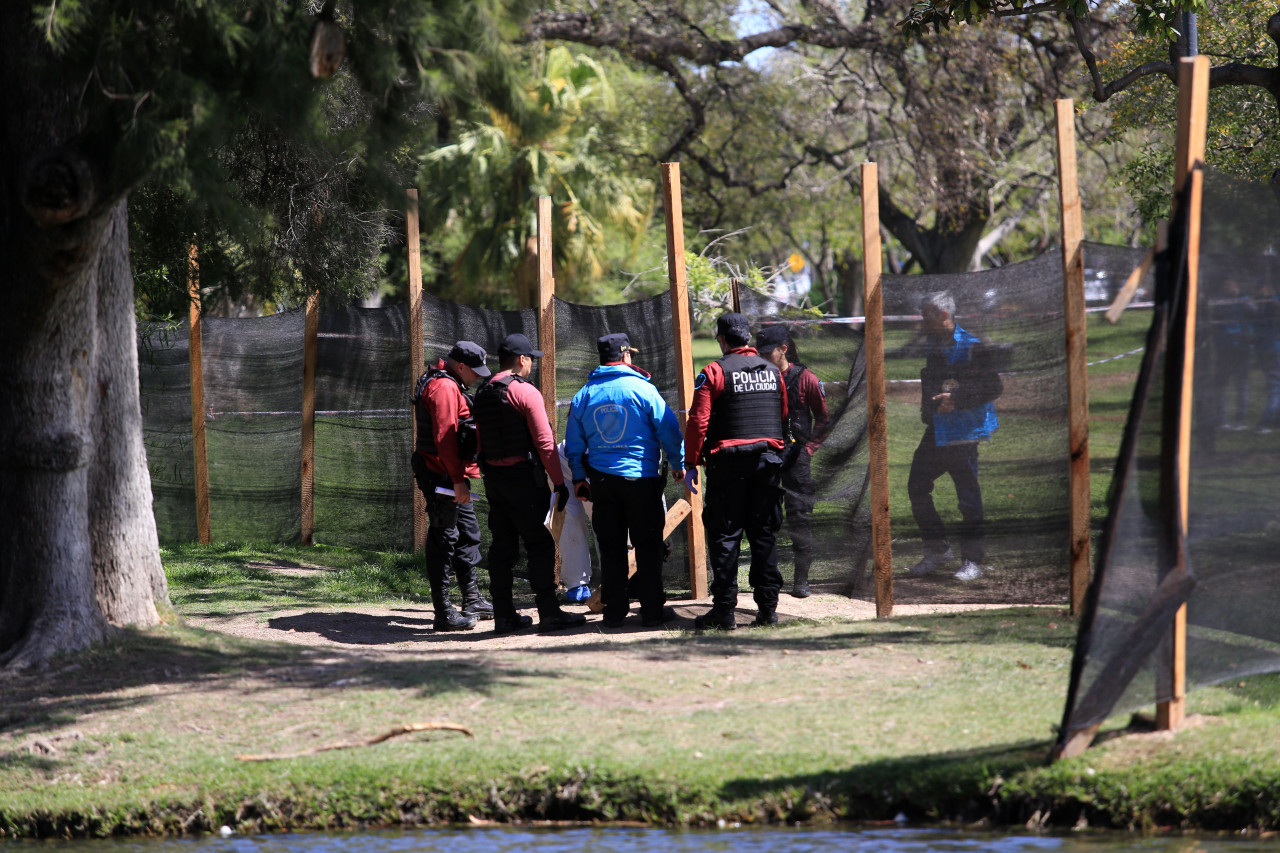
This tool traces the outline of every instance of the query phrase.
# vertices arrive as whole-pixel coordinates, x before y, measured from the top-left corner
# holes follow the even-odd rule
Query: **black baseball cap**
[[[787,327],[780,324],[773,324],[762,328],[756,335],[755,347],[762,355],[780,346],[786,347],[789,335]]]
[[[516,333],[507,336],[503,341],[498,350],[499,356],[504,357],[511,355],[524,355],[541,358],[544,354],[541,350],[534,349],[528,337],[523,334]]]
[[[601,364],[621,361],[624,353],[639,351],[630,344],[627,334],[623,333],[611,333],[597,338],[597,346]]]
[[[491,371],[485,364],[487,355],[484,349],[472,341],[460,340],[453,346],[448,355],[448,359],[469,366],[479,376],[486,377],[491,375]]]
[[[750,340],[750,326],[749,321],[745,315],[735,312],[726,312],[717,319],[716,330],[717,337],[724,336],[744,343]]]

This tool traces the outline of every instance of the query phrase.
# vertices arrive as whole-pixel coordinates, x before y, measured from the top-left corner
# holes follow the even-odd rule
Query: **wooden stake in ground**
[[[893,608],[891,525],[888,474],[886,388],[883,347],[882,253],[878,204],[878,172],[876,163],[863,163],[861,172],[862,186],[864,264],[863,271],[865,315],[864,340],[868,396],[868,430],[870,445],[870,483],[872,506],[872,533],[876,610],[878,618],[890,618]]]
[[[538,347],[544,353],[539,364],[539,388],[543,398],[547,416],[553,435],[558,435],[558,423],[555,349],[556,345],[555,288],[552,253],[552,199],[547,195],[538,198],[537,213]],[[558,588],[561,584],[562,555],[558,544],[564,524],[564,511],[553,509],[551,532],[556,543],[555,583]]]
[[[302,435],[301,508],[301,540],[303,545],[312,546],[314,535],[314,439],[315,417],[315,386],[318,330],[318,293],[311,293],[306,304],[303,359]]]
[[[1129,275],[1104,315],[1110,324],[1116,324],[1125,308],[1129,305],[1133,298],[1141,281],[1149,271],[1153,263],[1157,248],[1153,247],[1146,254],[1141,262]]]
[[[406,241],[408,257],[410,363],[411,375],[408,381],[408,386],[411,390],[424,369],[421,257],[420,249],[418,191],[415,187],[407,191],[406,224]],[[424,551],[427,535],[428,521],[425,495],[413,482],[413,536],[415,553]],[[416,445],[417,426],[416,421],[416,407],[412,407],[413,413],[411,424],[410,448]]]
[[[1069,604],[1073,615],[1080,615],[1090,577],[1090,529],[1091,513],[1088,405],[1087,334],[1085,305],[1082,212],[1078,187],[1074,119],[1074,105],[1072,99],[1058,99],[1056,103],[1058,164],[1060,191],[1060,221],[1062,245],[1069,429],[1069,497],[1070,535]]]
[[[1181,197],[1188,206],[1187,265],[1183,351],[1176,444],[1177,464],[1177,488],[1180,499],[1177,519],[1180,529],[1178,564],[1185,564],[1184,548],[1188,522],[1190,447],[1198,282],[1202,184],[1207,128],[1207,110],[1210,62],[1205,56],[1181,59],[1179,70],[1178,133],[1175,160],[1175,200]],[[1157,727],[1165,731],[1180,727],[1185,716],[1186,604],[1177,610],[1170,639],[1167,666],[1162,671],[1162,678],[1167,678],[1168,694],[1173,698],[1157,704]]]
[[[459,724],[445,721],[430,721],[430,722],[406,724],[381,735],[366,740],[338,742],[291,753],[275,754],[246,754],[236,756],[237,760],[251,762],[287,759],[312,755],[328,751],[375,745],[404,734],[425,731],[443,730],[460,732],[469,737],[473,737],[472,730]]]
[[[666,213],[667,253],[678,386],[679,409],[678,414],[682,435],[685,429],[694,394],[691,329],[684,249],[682,204],[679,163],[663,163],[662,167],[664,202]],[[698,599],[708,596],[705,532],[702,522],[702,492],[694,493],[686,491],[686,498],[691,508],[687,523],[688,539],[688,560],[692,597]],[[699,460],[685,459],[686,469],[696,466]]]
[[[189,320],[189,362],[190,374],[195,491],[198,536],[200,544],[211,544],[211,518],[206,436],[204,388],[202,358],[202,328],[201,323],[202,305],[198,261],[198,246],[193,242],[189,248],[188,267]]]

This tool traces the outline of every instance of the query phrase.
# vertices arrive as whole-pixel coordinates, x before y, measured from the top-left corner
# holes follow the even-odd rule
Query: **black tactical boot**
[[[776,626],[778,621],[775,607],[760,607],[756,617],[752,623],[752,627]]]
[[[481,620],[492,619],[494,615],[493,605],[481,595],[478,585],[475,567],[468,567],[458,571],[458,583],[462,596],[462,615]]]
[[[450,604],[446,603],[443,608],[436,607],[433,625],[433,631],[462,631],[474,629],[477,623],[475,619],[460,613]]]
[[[677,619],[677,614],[673,607],[669,606],[663,606],[656,615],[642,616],[641,623],[643,627],[659,627]]]
[[[497,634],[506,634],[521,630],[530,627],[533,623],[533,619],[529,616],[520,614],[514,611],[510,614],[505,616],[494,613],[494,632]]]
[[[731,631],[736,629],[734,610],[713,606],[709,611],[695,618],[694,623],[695,629],[700,631],[713,630]]]
[[[448,600],[448,576],[445,567],[434,566],[428,561],[427,572],[434,610],[433,631],[461,631],[474,629],[477,620],[461,615]]]
[[[538,632],[555,631],[582,625],[586,623],[586,617],[581,614],[567,612],[562,610],[555,598],[555,592],[545,594],[539,593],[536,597],[539,615],[538,626]]]
[[[805,598],[810,597],[811,591],[808,582],[809,569],[808,565],[797,562],[794,573],[793,584],[790,594],[794,597],[799,598]]]

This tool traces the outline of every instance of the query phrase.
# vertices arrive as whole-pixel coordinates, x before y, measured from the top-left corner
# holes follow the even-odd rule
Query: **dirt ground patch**
[[[543,634],[536,631],[537,612],[531,607],[521,611],[535,619],[534,628],[501,636],[494,634],[492,621],[481,621],[473,631],[442,633],[432,631],[433,611],[429,605],[377,606],[348,605],[284,609],[227,616],[185,612],[184,621],[191,626],[253,640],[278,641],[307,646],[406,652],[442,653],[532,649],[594,645],[604,640],[611,644],[651,639],[658,633],[693,629],[694,618],[710,607],[710,599],[670,601],[679,618],[660,629],[641,627],[636,605],[622,628],[605,628],[600,614],[592,613],[582,604],[562,604],[566,611],[586,614],[588,623],[576,629]],[[782,624],[799,619],[818,621],[859,621],[875,619],[875,602],[822,592],[801,600],[782,592],[777,613]],[[1008,606],[1003,604],[899,604],[894,607],[894,617],[937,614]],[[741,592],[736,621],[741,631],[755,618],[755,607],[749,592]],[[290,565],[270,566],[256,566],[293,575],[307,569]]]

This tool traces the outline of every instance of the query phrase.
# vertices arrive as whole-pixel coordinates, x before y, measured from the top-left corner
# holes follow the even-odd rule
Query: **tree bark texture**
[[[129,267],[125,192],[111,188],[109,154],[77,143],[76,91],[50,85],[40,71],[52,61],[32,26],[28,3],[0,3],[0,79],[6,80],[0,140],[0,246],[6,278],[0,290],[0,668],[39,664],[53,654],[80,649],[105,638],[113,626],[155,624],[158,604],[167,607],[167,589],[160,561],[141,427],[132,280]]]

